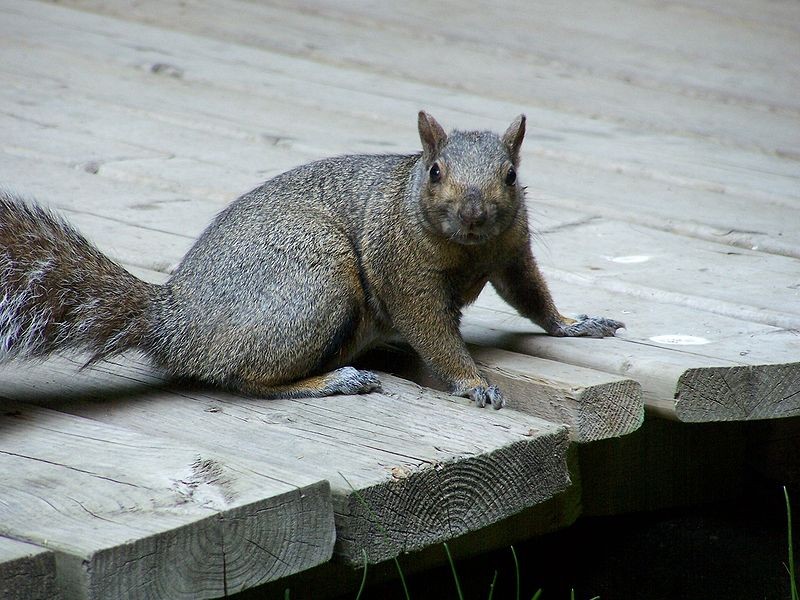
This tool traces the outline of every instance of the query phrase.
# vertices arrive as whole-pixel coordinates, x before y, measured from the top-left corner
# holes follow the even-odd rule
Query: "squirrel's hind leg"
[[[267,399],[315,397],[322,397],[340,394],[361,394],[376,391],[381,391],[382,387],[379,379],[374,373],[347,366],[326,373],[310,377],[286,384],[272,385],[255,381],[244,381],[239,387],[241,391],[254,396]]]

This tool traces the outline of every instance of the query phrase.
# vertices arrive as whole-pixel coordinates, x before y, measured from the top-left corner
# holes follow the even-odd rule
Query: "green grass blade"
[[[338,472],[339,476],[346,482],[357,499],[365,509],[371,521],[379,530],[385,543],[397,554],[399,554],[399,550],[395,545],[390,542],[387,531],[379,521],[369,505],[364,498],[341,472]],[[394,561],[400,580],[404,590],[406,600],[410,600],[410,596],[406,581],[398,560],[395,555]]]
[[[405,600],[410,600],[410,595],[406,581],[398,560],[397,557],[393,558],[404,592]]]
[[[457,594],[459,600],[464,600],[463,592],[462,592],[460,583],[448,544],[445,542],[443,542],[443,546],[444,546],[451,569],[455,583]]]
[[[542,594],[542,589],[538,589],[540,590],[537,590],[532,598],[532,600],[539,600]]]
[[[800,595],[798,592],[795,568],[795,563],[793,549],[792,522],[791,509],[789,497],[786,486],[783,487],[786,505],[787,517],[787,522],[788,558],[788,569],[790,581],[791,596],[792,600],[800,600]]]
[[[518,559],[513,545],[510,546],[514,562],[515,567],[516,585],[516,594],[515,596],[516,600],[520,600],[521,587],[520,582],[520,569]]]
[[[360,600],[362,594],[365,588],[366,584],[368,564],[368,559],[366,550],[362,548],[363,562],[364,560],[363,569],[363,573],[361,583],[359,589],[357,593],[356,600]]]
[[[494,591],[498,573],[497,569],[496,571],[495,569],[489,592],[488,600],[492,600],[493,598]]]
[[[341,472],[338,473],[350,488],[358,500],[365,509],[371,521],[379,530],[384,540],[394,551],[399,553],[397,548],[389,541],[388,533],[379,521],[369,505],[364,498]]]

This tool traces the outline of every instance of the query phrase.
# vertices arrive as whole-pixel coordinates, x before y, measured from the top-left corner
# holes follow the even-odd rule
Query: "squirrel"
[[[89,353],[87,365],[136,348],[172,377],[192,379],[257,397],[283,398],[365,393],[382,388],[376,374],[347,365],[363,350],[398,337],[406,341],[455,395],[469,397],[479,406],[503,407],[504,395],[481,375],[459,331],[462,308],[474,301],[488,281],[521,314],[553,336],[613,336],[624,324],[609,318],[580,316],[577,321],[560,315],[532,254],[523,187],[517,172],[527,118],[520,114],[502,135],[486,131],[445,131],[433,117],[421,110],[417,119],[422,151],[407,155],[346,155],[299,166],[269,180],[232,202],[213,220],[162,286],[140,280],[99,251],[68,223],[40,205],[5,191],[0,194],[0,360],[41,357],[60,350]]]

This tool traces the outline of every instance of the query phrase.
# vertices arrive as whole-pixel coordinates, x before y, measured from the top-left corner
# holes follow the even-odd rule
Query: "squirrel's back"
[[[359,234],[367,206],[379,198],[394,202],[417,157],[396,155],[352,155],[320,160],[280,174],[231,203],[204,231],[165,286],[158,286],[141,281],[106,256],[64,220],[34,202],[0,189],[0,360],[43,357],[58,350],[89,353],[89,363],[137,347],[170,372],[224,384],[248,370],[258,370],[257,361],[271,361],[261,353],[278,337],[290,345],[298,342],[293,332],[304,329],[303,315],[320,300],[316,295],[307,298],[303,295],[323,279],[351,276],[360,286],[358,258]],[[362,298],[350,298],[344,316],[361,311]],[[335,286],[328,301],[338,302]],[[319,365],[305,365],[295,370],[314,369]],[[330,352],[321,347],[322,363]]]
[[[337,364],[349,354],[340,350],[349,343],[355,348],[369,337],[368,285],[362,271],[360,248],[363,227],[380,227],[380,223],[364,223],[370,205],[396,202],[418,157],[397,155],[351,155],[326,159],[303,165],[274,177],[231,203],[205,230],[165,285],[166,299],[153,306],[153,328],[160,332],[152,350],[154,359],[177,375],[198,376],[218,384],[231,385],[257,371],[263,380],[287,380]],[[329,323],[337,325],[328,332]],[[302,353],[308,360],[297,358]]]

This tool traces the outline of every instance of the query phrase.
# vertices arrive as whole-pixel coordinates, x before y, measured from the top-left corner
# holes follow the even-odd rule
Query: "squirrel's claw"
[[[499,409],[505,406],[505,399],[497,386],[491,385],[487,386],[479,386],[469,389],[465,395],[474,401],[478,408],[485,408],[487,401],[488,401],[494,409]]]
[[[597,338],[615,336],[617,330],[625,327],[625,323],[604,317],[591,317],[584,314],[577,316],[577,320],[572,323],[560,325],[555,335],[561,337],[595,337]]]

